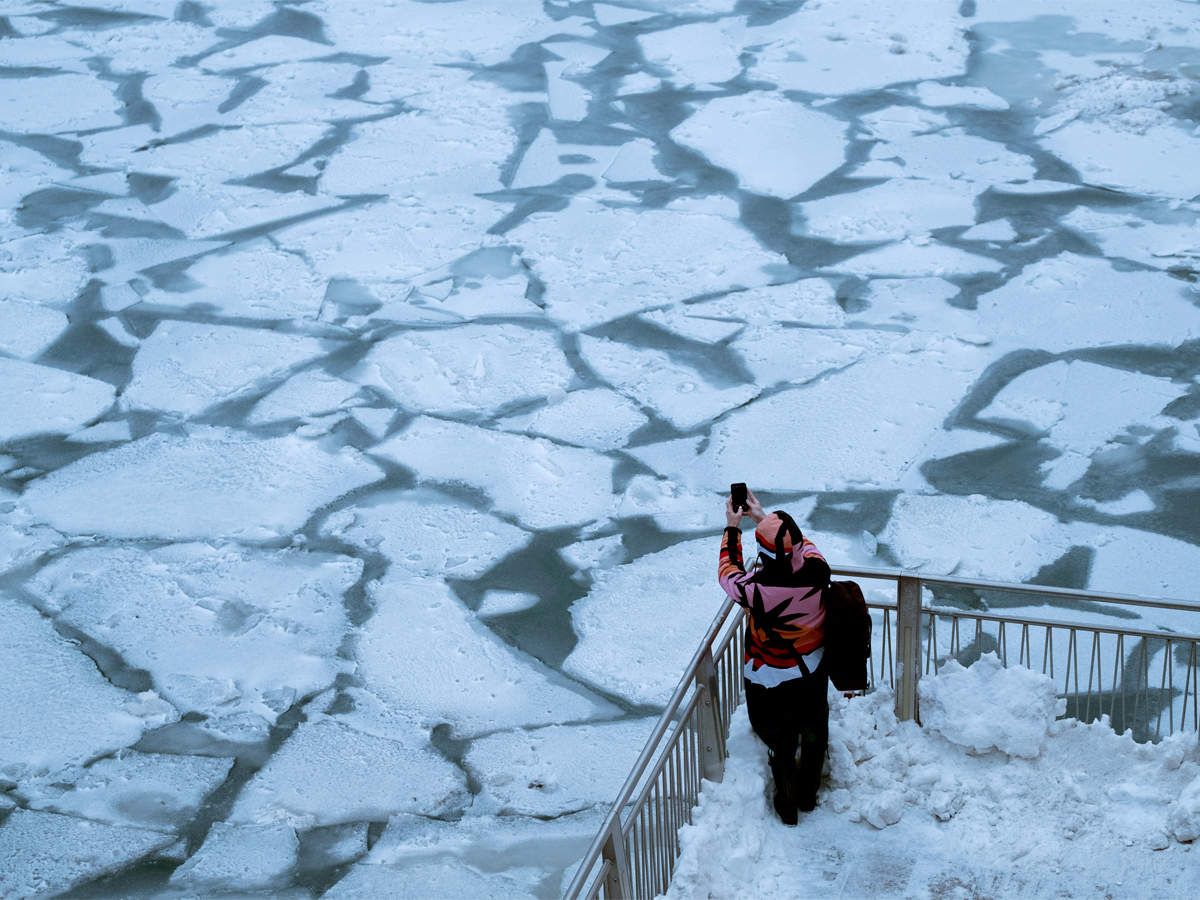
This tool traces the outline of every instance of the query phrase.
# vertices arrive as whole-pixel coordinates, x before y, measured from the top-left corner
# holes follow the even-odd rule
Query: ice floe
[[[172,887],[194,891],[213,892],[260,891],[282,886],[296,861],[299,842],[293,829],[285,825],[245,826],[221,822],[214,822],[200,848],[172,873],[169,881]]]
[[[897,114],[888,108],[862,117],[865,125],[885,139],[872,147],[867,160],[851,169],[849,174],[858,177],[888,177],[921,178],[944,183],[948,179],[979,183],[983,185],[1031,179],[1036,175],[1033,159],[1007,149],[1005,145],[966,133],[962,128],[937,127],[931,113]],[[905,134],[911,129],[918,129],[913,133]]]
[[[697,22],[639,35],[638,41],[646,62],[656,69],[663,70],[676,87],[707,86],[731,80],[741,73],[743,67],[739,59],[744,45],[749,42],[746,37],[756,33],[747,31],[744,20],[739,17],[730,17],[711,22]]]
[[[478,577],[507,555],[527,544],[530,535],[520,529],[482,511],[457,503],[430,491],[379,493],[331,515],[322,525],[322,532],[366,549],[377,550],[387,557],[395,571],[411,575],[437,575],[464,578]]]
[[[792,323],[821,327],[839,327],[845,322],[845,315],[837,302],[834,287],[824,278],[805,278],[797,281],[770,285],[733,292],[721,297],[688,304],[683,308],[685,316],[709,318],[719,321],[738,322],[764,326]]]
[[[1200,334],[1200,313],[1179,282],[1160,272],[1119,270],[1106,260],[1066,253],[1032,264],[1000,288],[979,297],[977,315],[980,328],[995,337],[1020,346],[1062,352],[1072,347],[1132,344],[1150,344],[1175,346]]]
[[[678,428],[686,430],[718,417],[723,413],[747,402],[761,391],[756,385],[735,384],[725,387],[716,387],[702,374],[690,366],[674,362],[666,352],[635,347],[612,340],[581,335],[579,339],[580,354],[585,362],[602,378],[640,404],[653,408],[658,414]]]
[[[914,17],[904,0],[854,0],[850,3],[806,5],[762,31],[762,38],[748,35],[750,43],[762,45],[750,70],[755,79],[772,81],[783,87],[819,94],[842,95],[880,88],[897,83],[965,75],[969,51],[964,24],[957,19],[958,0],[941,0],[927,4],[920,17]]]
[[[56,631],[52,623],[32,607],[0,594],[0,652],[0,669],[6,689],[0,693],[0,772],[6,779],[33,776],[73,764],[80,764],[134,743],[145,729],[177,714],[159,709],[149,718],[140,717],[138,696],[115,687],[101,675],[94,661]]]
[[[307,418],[332,412],[349,405],[351,400],[361,389],[358,385],[314,368],[304,370],[293,376],[257,403],[247,417],[247,423],[252,425],[296,418]]]
[[[903,178],[894,178],[881,184],[845,194],[836,194],[795,206],[804,218],[803,232],[841,243],[865,243],[894,240],[927,234],[937,228],[973,224],[975,220],[975,198],[979,187],[968,182]]]
[[[540,816],[556,816],[611,802],[615,798],[655,722],[653,718],[572,726],[554,725],[534,730],[499,732],[474,741],[463,762],[483,786],[484,795],[475,802],[482,807],[494,803],[498,813]]]
[[[317,339],[265,330],[164,320],[143,343],[132,364],[133,377],[121,396],[125,409],[157,410],[189,416],[285,374],[290,369],[325,353],[325,346]]]
[[[516,516],[523,525],[536,529],[582,524],[600,518],[610,510],[613,461],[593,451],[556,445],[547,440],[499,433],[486,429],[421,416],[405,429],[375,447],[372,452],[414,470],[424,482],[460,483],[481,489],[488,494],[494,510]]]
[[[69,433],[98,418],[113,405],[115,394],[114,386],[96,379],[55,368],[16,360],[0,358],[0,444],[35,435]]]
[[[0,131],[50,134],[60,132],[119,127],[123,123],[117,111],[120,105],[110,85],[89,74],[51,71],[40,73],[40,77],[7,78],[0,82]],[[71,103],[61,102],[64,97],[71,97]]]
[[[715,536],[685,541],[620,566],[595,571],[591,592],[571,606],[572,623],[580,640],[563,665],[563,670],[638,704],[665,704],[705,631],[723,602],[715,574],[719,540]]]
[[[382,477],[379,469],[349,448],[333,454],[304,439],[289,436],[258,441],[224,428],[194,427],[185,435],[156,433],[105,452],[93,454],[29,483],[20,503],[39,519],[66,533],[169,539],[234,537],[244,540],[264,540],[295,532],[318,508],[347,493]]]
[[[847,367],[864,356],[870,339],[867,333],[847,333],[804,328],[783,328],[768,326],[753,326],[746,330],[728,345],[738,353],[751,373],[755,384],[761,388],[783,385],[799,385],[813,380],[826,373]]]
[[[708,100],[671,132],[672,139],[703,154],[713,164],[733,171],[742,189],[755,193],[786,198],[802,193],[823,177],[842,165],[844,159],[846,123],[778,95],[755,93],[740,96]]]
[[[916,94],[922,105],[933,108],[955,106],[989,110],[1008,110],[1010,106],[1007,101],[986,88],[951,85],[946,85],[935,82],[922,82],[916,86]]]
[[[829,270],[865,277],[959,277],[999,271],[1004,267],[1002,263],[990,257],[970,253],[940,244],[930,243],[923,237],[896,242],[859,254],[830,266]]]
[[[208,794],[223,782],[234,763],[233,759],[155,753],[151,754],[123,751],[77,771],[60,772],[31,783],[21,783],[20,790],[31,809],[55,812],[110,824],[168,832],[176,831],[193,817]]]
[[[384,389],[404,408],[430,413],[453,414],[495,411],[508,404],[541,398],[566,389],[574,376],[559,346],[558,337],[551,332],[504,324],[500,325],[463,325],[455,328],[412,330],[376,344],[365,357],[361,367],[350,376]]]
[[[357,645],[358,672],[364,684],[392,710],[392,716],[428,727],[447,721],[456,737],[466,737],[506,728],[533,726],[612,715],[613,707],[589,696],[555,673],[503,644],[467,610],[442,581],[391,578],[372,586],[370,593],[377,612],[362,626]]]
[[[570,392],[560,399],[552,398],[549,404],[535,412],[503,419],[499,424],[503,429],[544,436],[579,446],[600,450],[610,450],[625,446],[631,433],[648,421],[636,404],[616,392],[601,388]]]
[[[433,816],[452,814],[462,809],[467,799],[465,776],[429,745],[427,736],[413,727],[402,741],[395,729],[387,738],[365,733],[328,718],[302,723],[264,767],[242,788],[228,821],[237,825],[281,823],[304,828],[370,820],[379,822],[396,813],[409,812]]]
[[[82,882],[107,874],[175,841],[175,836],[147,830],[115,826],[51,813],[14,809],[0,828],[0,857],[4,862],[0,869],[0,896],[7,898],[47,897],[57,895]]]
[[[511,240],[523,248],[523,255],[547,288],[543,299],[549,316],[571,330],[585,329],[640,310],[651,309],[707,293],[763,285],[772,280],[763,268],[784,261],[780,256],[765,249],[737,223],[738,210],[731,200],[707,198],[677,200],[664,208],[639,211],[611,208],[580,199],[560,213],[535,213],[508,233]],[[697,253],[697,248],[723,247],[721,254]]]
[[[26,359],[34,357],[52,343],[65,329],[68,323],[67,317],[59,311],[37,304],[22,302],[18,300],[0,300],[0,353]]]
[[[30,584],[58,620],[117,651],[128,664],[149,673],[158,691],[182,710],[214,715],[245,711],[272,722],[298,699],[328,686],[338,672],[350,668],[336,653],[349,627],[341,594],[358,578],[362,563],[348,558],[292,553],[246,553],[196,544],[168,546],[148,551],[129,549],[87,549],[76,551],[45,567]]]
[[[1155,268],[1188,267],[1195,268],[1200,265],[1200,230],[1195,209],[1184,209],[1172,216],[1176,222],[1154,222],[1142,217],[1100,211],[1084,207],[1078,207],[1061,220],[1063,224],[1075,231],[1083,238],[1099,246],[1106,257],[1123,257]]]

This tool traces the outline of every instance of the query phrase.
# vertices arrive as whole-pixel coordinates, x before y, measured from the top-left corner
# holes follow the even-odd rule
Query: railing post
[[[719,693],[711,646],[703,652],[696,670],[696,689],[700,695],[700,708],[699,712],[703,778],[715,782],[722,782],[724,767],[724,736],[719,707]]]
[[[898,580],[898,594],[896,657],[898,676],[895,699],[895,710],[898,720],[919,720],[918,697],[917,688],[920,675],[921,651],[920,631],[922,591],[920,577],[910,573],[902,573]]]
[[[604,889],[605,897],[623,900],[634,897],[629,856],[625,844],[619,815],[613,822],[601,851],[601,858],[610,864],[605,878]]]

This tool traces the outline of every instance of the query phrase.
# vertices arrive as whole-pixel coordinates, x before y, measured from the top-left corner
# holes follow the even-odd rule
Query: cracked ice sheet
[[[1171,214],[1172,222],[1161,222],[1118,213],[1107,213],[1080,206],[1061,219],[1062,224],[1070,228],[1087,240],[1099,245],[1105,257],[1122,257],[1159,269],[1178,267],[1200,268],[1200,225],[1195,206]]]
[[[862,116],[862,123],[870,134],[883,139],[872,146],[867,160],[852,168],[847,174],[852,177],[865,178],[887,177],[920,178],[943,183],[948,179],[979,183],[980,190],[986,185],[1034,179],[1036,171],[1032,158],[1008,150],[1003,144],[965,133],[961,128],[940,127],[938,113],[889,109]]]
[[[565,211],[532,215],[507,234],[513,243],[522,246],[524,255],[546,287],[544,298],[547,314],[572,331],[585,329],[634,312],[666,305],[701,294],[766,284],[771,280],[764,267],[785,263],[784,258],[761,247],[749,232],[736,223],[739,213],[736,203],[725,198],[679,199],[665,208],[650,210],[615,209],[577,198]],[[697,254],[696,247],[723,247],[722,254]]]
[[[334,513],[323,524],[321,533],[382,554],[392,563],[392,568],[408,575],[432,575],[459,578],[478,578],[506,556],[528,544],[529,535],[520,529],[484,512],[456,503],[431,490],[398,492],[376,493],[356,504]]]
[[[842,165],[846,146],[846,123],[775,94],[753,93],[708,100],[669,133],[673,141],[702,153],[712,164],[733,171],[742,189],[756,193],[786,198],[802,193],[823,177]]]
[[[99,760],[88,767],[74,771],[61,771],[32,783],[22,782],[19,789],[31,809],[56,812],[111,824],[175,833],[194,816],[209,793],[224,781],[234,763],[234,759],[122,751],[115,756]]]
[[[132,549],[84,549],[64,556],[42,569],[28,585],[54,617],[120,653],[129,665],[149,672],[158,691],[181,709],[217,716],[247,710],[271,723],[298,698],[327,687],[338,673],[351,667],[336,653],[349,628],[342,595],[360,577],[362,562],[348,557],[288,552],[217,550],[206,544],[181,544],[144,551]]]
[[[668,700],[697,645],[722,603],[722,594],[714,576],[719,539],[715,536],[680,543],[621,566],[595,571],[591,592],[572,604],[570,612],[579,641],[562,665],[564,671],[634,703],[661,705]]]
[[[255,425],[297,418],[306,418],[336,411],[351,404],[351,400],[360,390],[358,385],[329,374],[320,369],[307,369],[293,376],[258,402],[247,417],[247,424]]]
[[[79,883],[119,869],[154,850],[167,846],[177,840],[174,835],[139,829],[114,826],[55,814],[14,809],[0,829],[0,896],[7,898],[52,897]]]
[[[803,216],[803,223],[795,222],[792,233],[814,235],[837,243],[848,244],[897,240],[924,235],[936,229],[953,226],[970,226],[976,222],[975,199],[982,187],[971,182],[906,178],[894,178],[884,183],[795,205],[793,209]]]
[[[102,676],[95,663],[76,646],[59,635],[51,622],[30,606],[0,594],[0,682],[6,686],[0,693],[0,776],[17,779],[47,772],[72,764],[80,764],[136,742],[146,728],[163,724],[163,718],[178,717],[173,709],[168,716],[164,704],[149,704],[152,695],[138,696],[115,687]],[[150,717],[139,716],[139,710],[151,713]]]
[[[352,99],[330,96],[353,83],[359,69],[356,65],[325,62],[282,62],[255,73],[267,81],[263,87],[234,108],[220,116],[221,122],[251,125],[295,120],[296,109],[303,109],[306,117],[313,121],[333,121],[360,118],[379,114],[378,106]],[[316,48],[319,52],[332,48]]]
[[[602,378],[640,404],[653,408],[664,418],[680,429],[686,430],[708,422],[755,397],[761,390],[757,385],[734,385],[722,388],[713,386],[704,376],[693,368],[676,363],[664,352],[647,348],[640,348],[607,339],[579,335],[580,356]]]
[[[761,29],[762,37],[755,37],[753,28],[746,31],[749,42],[765,45],[748,71],[753,79],[775,82],[780,88],[840,96],[880,88],[896,83],[965,75],[970,50],[964,31],[970,21],[958,18],[959,0],[935,0],[916,7],[904,0],[850,0],[846,2],[805,5],[789,16]]]
[[[262,320],[314,319],[320,310],[326,287],[326,279],[319,277],[296,254],[281,252],[264,240],[240,245],[228,252],[209,253],[192,263],[186,271],[186,278],[195,285],[185,291],[171,291],[153,288],[145,294],[143,308],[174,310],[202,307],[207,314]],[[197,242],[189,242],[193,248],[192,253],[198,252]]]
[[[691,23],[638,35],[637,39],[646,62],[654,68],[666,70],[668,79],[681,88],[694,85],[704,88],[735,78],[743,71],[739,58],[746,44],[760,43],[764,32],[747,28],[743,17],[728,17],[715,22]]]
[[[231,537],[242,540],[268,540],[295,532],[319,508],[342,495],[382,477],[379,469],[355,451],[345,449],[333,454],[295,436],[258,440],[228,429],[192,427],[186,436],[157,433],[106,452],[93,454],[28,483],[19,503],[37,519],[66,533],[168,539]]]
[[[376,695],[384,704],[385,715],[427,728],[449,722],[454,738],[468,737],[502,729],[610,717],[617,711],[608,703],[591,697],[552,670],[507,646],[478,621],[440,580],[403,580],[391,578],[368,589],[376,606],[376,614],[361,627],[357,648],[358,672],[365,689]]]
[[[767,326],[750,326],[729,345],[743,360],[753,377],[755,385],[761,388],[803,384],[852,364],[869,352],[878,352],[897,339],[891,334],[873,334],[868,331],[831,331],[803,328],[783,328]]]
[[[966,276],[999,271],[1004,267],[1001,262],[986,256],[969,253],[937,243],[927,243],[925,237],[915,240],[907,239],[856,255],[829,266],[829,271],[865,277],[947,277]]]
[[[402,731],[393,725],[387,738],[342,725],[337,716],[302,723],[267,763],[243,788],[227,821],[237,824],[286,823],[299,829],[364,821],[381,821],[400,813],[415,813],[427,816],[445,816],[460,812],[469,801],[464,774],[431,746],[425,732],[413,726]]]
[[[0,357],[0,444],[33,435],[70,433],[95,420],[113,405],[116,389],[108,383],[59,369]]]
[[[599,388],[570,392],[560,399],[552,396],[548,404],[535,412],[512,417],[499,421],[498,426],[506,430],[541,436],[587,448],[604,451],[622,447],[628,442],[630,434],[648,421],[635,404],[614,391]]]
[[[127,410],[153,410],[192,416],[219,402],[223,402],[273,379],[281,378],[288,370],[325,353],[330,346],[317,339],[267,330],[166,320],[160,323],[143,343],[132,362],[132,377],[122,396],[122,407]]]
[[[501,732],[474,740],[464,759],[465,766],[482,784],[484,793],[475,803],[480,806],[495,804],[500,815],[556,816],[610,803],[617,794],[657,721],[654,717],[636,720],[564,726],[554,725],[534,730]]]
[[[834,287],[824,278],[809,278],[791,282],[766,286],[732,293],[725,296],[683,306],[684,315],[710,318],[727,322],[738,322],[761,326],[768,326],[789,323],[834,328],[845,324],[845,314],[837,301]]]
[[[513,515],[529,528],[541,529],[583,524],[604,517],[611,510],[613,460],[593,451],[556,445],[544,439],[523,437],[421,416],[406,429],[374,448],[371,452],[412,469],[421,482],[460,482],[486,491],[495,510]]]
[[[508,324],[492,325],[471,324],[444,329],[415,329],[375,344],[349,377],[382,389],[404,408],[434,414],[495,413],[504,406],[521,401],[537,400],[566,389],[574,377],[555,333]]]
[[[1200,335],[1200,312],[1189,298],[1187,288],[1178,281],[1160,272],[1119,271],[1106,260],[1066,253],[1030,265],[1002,287],[979,297],[976,315],[981,331],[1020,346],[1060,352],[1083,346],[1143,344],[1175,346]]]
[[[977,418],[982,421],[1009,424],[1015,420],[1062,454],[1042,465],[1045,486],[1063,490],[1086,472],[1093,454],[1139,425],[1160,429],[1175,424],[1175,420],[1161,416],[1163,408],[1186,393],[1184,385],[1174,384],[1171,380],[1082,361],[1056,361],[1021,374],[1004,386]]]
[[[945,419],[997,354],[947,338],[909,335],[898,341],[892,354],[866,359],[816,382],[762,399],[735,411],[713,426],[709,448],[680,473],[667,473],[698,488],[726,490],[729,469],[738,469],[750,484],[771,484],[778,490],[842,490],[856,488],[890,489],[904,486],[926,456],[926,448],[940,436]],[[779,422],[804,422],[803,434],[798,436],[780,428]],[[838,410],[837,415],[816,414],[822,410]],[[794,461],[798,451],[804,459],[800,466]]]

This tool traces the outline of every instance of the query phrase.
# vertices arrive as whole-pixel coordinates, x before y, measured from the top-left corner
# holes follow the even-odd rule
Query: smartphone
[[[741,510],[747,509],[747,487],[746,483],[733,483],[730,487],[730,492],[732,500],[732,506],[735,512]]]

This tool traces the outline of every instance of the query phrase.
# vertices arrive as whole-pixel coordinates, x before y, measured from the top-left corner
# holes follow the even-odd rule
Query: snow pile
[[[897,721],[889,688],[848,700],[831,690],[829,763],[818,806],[793,829],[782,825],[770,807],[771,781],[764,747],[749,728],[743,707],[735,713],[725,778],[720,784],[706,784],[692,824],[681,831],[682,853],[668,897],[797,896],[940,896],[955,885],[963,894],[1002,897],[1078,895],[1079,890],[1117,897],[1194,896],[1200,888],[1200,874],[1181,857],[1200,834],[1200,749],[1193,734],[1178,734],[1155,744],[1136,744],[1129,735],[1114,734],[1106,720],[1091,724],[1054,719],[1058,705],[1050,679],[1021,668],[1004,669],[992,654],[968,668],[948,663],[939,675],[921,678],[921,713],[925,726]]]

